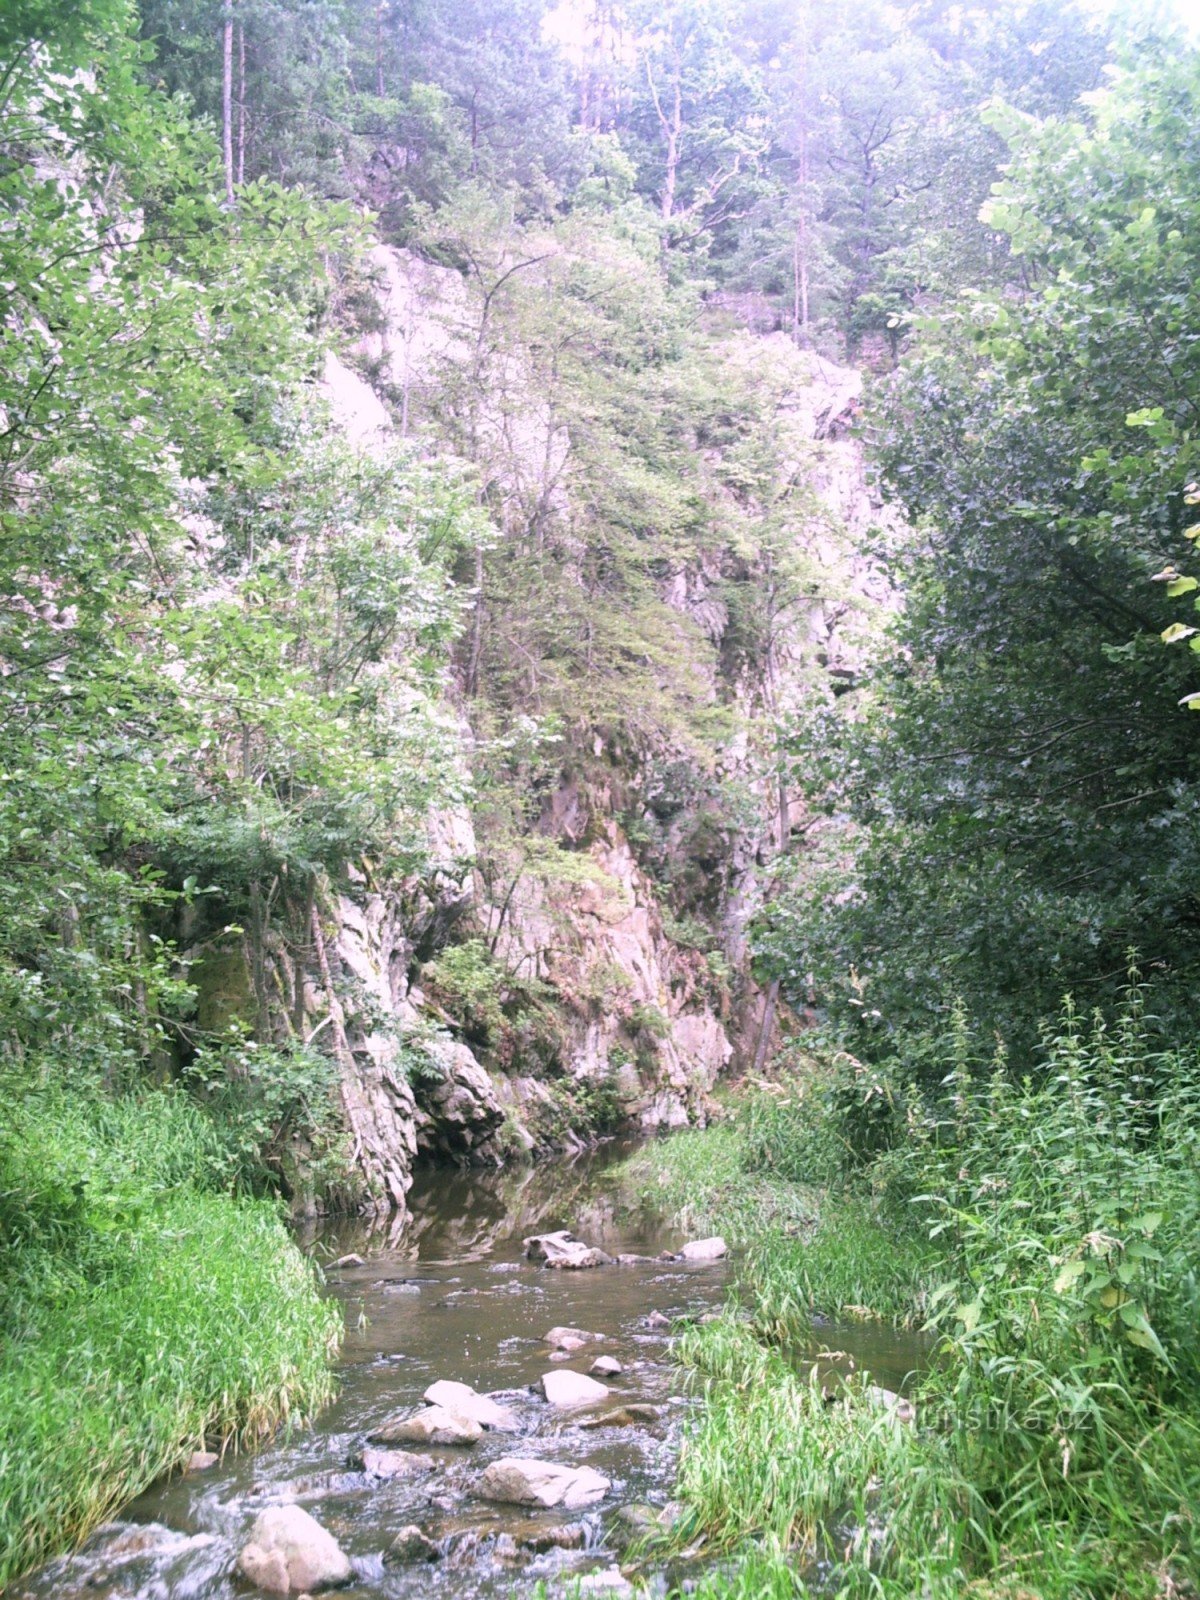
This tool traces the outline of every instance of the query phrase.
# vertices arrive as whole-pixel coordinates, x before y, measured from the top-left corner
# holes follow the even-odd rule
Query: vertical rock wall
[[[313,1014],[329,1013],[343,1067],[345,1109],[357,1160],[375,1205],[402,1210],[413,1163],[420,1155],[483,1162],[578,1139],[568,1111],[602,1098],[610,1116],[651,1128],[703,1122],[713,1085],[736,1058],[752,1051],[762,1001],[749,975],[748,929],[792,825],[802,820],[793,797],[778,793],[773,721],[817,693],[830,696],[853,684],[872,629],[893,601],[881,577],[859,551],[881,512],[868,490],[859,446],[849,432],[861,390],[860,374],[797,352],[782,335],[732,335],[727,359],[749,367],[766,359],[787,375],[778,422],[817,498],[804,552],[824,578],[818,594],[789,612],[768,658],[744,664],[735,692],[741,730],[718,756],[717,777],[743,786],[752,803],[739,831],[702,845],[705,818],[696,806],[663,801],[648,770],[620,774],[611,793],[568,772],[546,806],[542,824],[574,850],[580,867],[562,882],[529,874],[495,905],[471,867],[476,842],[466,809],[430,818],[434,865],[419,883],[341,897],[326,942],[327,979],[309,976]],[[362,449],[409,428],[412,396],[446,363],[466,358],[461,283],[454,274],[384,248],[376,252],[382,326],[353,357],[360,371],[330,356],[323,385],[337,426]],[[418,951],[436,950],[468,908],[502,965],[533,977],[557,1010],[557,1058],[552,1078],[530,1061],[486,1066],[413,980]],[[521,478],[521,491],[561,510],[571,442],[531,391],[521,405],[522,375],[512,359],[504,371],[503,415],[481,421],[489,475]],[[663,851],[687,867],[697,902],[720,934],[725,970],[675,932],[661,892],[620,821],[633,806],[656,822]],[[708,553],[661,579],[661,602],[695,628],[710,649],[713,698],[730,620],[722,589],[745,554]]]

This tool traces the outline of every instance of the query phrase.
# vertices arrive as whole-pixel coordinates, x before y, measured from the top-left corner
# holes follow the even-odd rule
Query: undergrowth
[[[887,1091],[871,1106],[871,1148],[863,1152],[844,1111],[860,1112],[867,1070],[838,1063],[826,1084],[760,1091],[730,1124],[644,1157],[634,1181],[669,1195],[690,1180],[698,1215],[752,1246],[744,1257],[730,1314],[684,1335],[678,1357],[705,1402],[680,1459],[681,1545],[701,1542],[728,1562],[701,1586],[704,1596],[866,1595],[1075,1600],[1196,1595],[1200,1556],[1195,1507],[1200,1504],[1200,1367],[1194,1333],[1200,1318],[1200,1066],[1194,1052],[1152,1048],[1143,991],[1134,984],[1117,1024],[1084,1026],[1068,1006],[1035,1076],[1015,1082],[1002,1059],[980,1064],[960,1018],[940,1094]],[[913,1396],[916,1423],[902,1422],[861,1375],[831,1394],[795,1355],[806,1315],[821,1310],[844,1316],[855,1306],[898,1323],[921,1322],[938,1337],[935,1353]],[[818,1223],[789,1237],[782,1183],[794,1184],[794,1205],[821,1209]]]
[[[331,1394],[329,1359],[341,1335],[338,1313],[318,1298],[313,1270],[294,1247],[275,1203],[225,1194],[229,1156],[216,1127],[184,1095],[161,1090],[116,1100],[50,1091],[20,1096],[9,1081],[0,1132],[0,1586],[45,1556],[75,1541],[201,1445],[218,1448],[259,1439],[284,1420],[302,1418]]]

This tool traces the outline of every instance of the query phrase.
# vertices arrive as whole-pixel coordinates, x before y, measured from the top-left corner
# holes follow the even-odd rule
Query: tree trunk
[[[480,543],[475,551],[475,583],[477,591],[473,616],[470,649],[465,687],[468,697],[474,697],[477,692],[482,645],[484,561],[483,549]]]
[[[774,978],[765,994],[752,1070],[754,1077],[760,1077],[764,1069],[771,1038],[781,983],[780,978]]]
[[[222,135],[226,201],[231,207],[235,201],[232,114],[233,10],[232,0],[225,0],[223,30],[222,119]]]
[[[244,25],[239,21],[237,30],[239,66],[237,152],[237,184],[239,188],[245,183],[246,115],[245,92],[245,70],[246,62],[244,32]]]

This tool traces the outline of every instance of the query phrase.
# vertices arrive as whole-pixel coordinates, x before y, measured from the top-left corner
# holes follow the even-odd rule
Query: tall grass
[[[1117,1024],[1082,1024],[1068,1007],[1035,1078],[1015,1083],[998,1061],[989,1072],[975,1069],[964,1029],[940,1097],[893,1103],[894,1119],[852,1181],[826,1191],[820,1227],[801,1240],[774,1233],[749,1252],[740,1290],[751,1315],[699,1328],[680,1343],[680,1357],[706,1401],[681,1458],[680,1493],[690,1513],[681,1533],[735,1557],[728,1576],[710,1579],[711,1595],[802,1594],[804,1584],[847,1595],[1004,1596],[1064,1600],[1195,1594],[1200,1583],[1200,1360],[1195,1332],[1200,1324],[1200,1067],[1194,1051],[1154,1051],[1136,986]],[[851,1295],[896,1320],[923,1319],[941,1337],[916,1397],[917,1425],[902,1426],[853,1385],[833,1402],[780,1353],[805,1306],[850,1302]],[[759,1168],[805,1176],[826,1135],[808,1127],[792,1151],[778,1104],[740,1119],[742,1168],[754,1140]]]
[[[756,1170],[748,1164],[744,1112],[735,1120],[716,1124],[703,1132],[687,1131],[643,1147],[621,1167],[618,1175],[625,1191],[660,1214],[672,1215],[682,1229],[708,1233],[719,1228],[731,1242],[745,1243],[772,1229],[796,1236],[812,1232],[818,1215],[818,1195],[787,1178]]]
[[[805,1337],[814,1313],[829,1317],[871,1317],[906,1325],[922,1319],[932,1250],[916,1218],[901,1207],[882,1217],[880,1199],[858,1173],[846,1173],[839,1141],[820,1120],[819,1101],[808,1084],[765,1087],[746,1098],[735,1117],[704,1132],[683,1133],[645,1148],[622,1167],[621,1180],[636,1197],[672,1215],[683,1229],[719,1232],[746,1250],[738,1272],[751,1288],[746,1298],[755,1321],[781,1343]]]
[[[259,1438],[285,1418],[305,1416],[332,1392],[328,1361],[340,1335],[336,1309],[319,1299],[313,1271],[296,1250],[273,1204],[234,1199],[213,1189],[225,1162],[218,1134],[183,1097],[164,1092],[89,1106],[72,1096],[47,1093],[7,1101],[0,1141],[0,1585],[48,1554],[75,1541],[202,1443],[215,1447]]]

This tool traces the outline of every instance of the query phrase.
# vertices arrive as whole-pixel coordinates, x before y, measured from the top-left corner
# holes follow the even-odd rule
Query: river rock
[[[350,1563],[332,1536],[308,1513],[296,1504],[265,1509],[254,1522],[249,1542],[238,1558],[239,1569],[253,1584],[270,1592],[286,1594],[316,1591],[345,1584],[353,1574]]]
[[[872,1384],[867,1386],[865,1393],[867,1399],[873,1404],[887,1411],[893,1420],[907,1424],[914,1423],[916,1415],[915,1408],[911,1402],[895,1392],[881,1386]]]
[[[371,1476],[386,1479],[406,1478],[420,1475],[435,1470],[436,1462],[431,1456],[416,1452],[388,1450],[369,1447],[363,1450],[361,1458],[362,1470]]]
[[[520,1559],[520,1549],[515,1538],[510,1533],[502,1532],[494,1540],[491,1553],[493,1560],[510,1564]]]
[[[543,1262],[548,1267],[566,1270],[580,1270],[611,1264],[612,1258],[603,1251],[578,1240],[567,1230],[526,1238],[524,1242],[527,1259]]]
[[[389,1419],[369,1435],[370,1441],[375,1444],[418,1443],[449,1446],[454,1445],[474,1445],[482,1435],[482,1428],[479,1422],[437,1405],[407,1416],[399,1416]]]
[[[362,1267],[366,1264],[364,1258],[355,1252],[340,1257],[332,1263],[332,1268],[339,1269]]]
[[[586,1530],[581,1522],[558,1525],[547,1529],[541,1529],[522,1538],[521,1542],[524,1547],[539,1553],[544,1553],[552,1549],[574,1550],[583,1548],[586,1537]]]
[[[572,1352],[582,1348],[589,1343],[602,1340],[602,1335],[575,1328],[557,1326],[550,1329],[544,1337],[544,1342],[556,1350]]]
[[[726,1256],[727,1246],[723,1238],[717,1236],[690,1242],[684,1245],[681,1254],[685,1261],[696,1263],[716,1261]]]
[[[501,1432],[520,1432],[520,1419],[513,1410],[500,1404],[489,1396],[480,1394],[467,1384],[446,1380],[438,1380],[426,1390],[423,1397],[429,1405],[445,1409],[456,1415],[475,1421],[485,1430]]]
[[[620,1375],[623,1371],[622,1365],[615,1357],[604,1355],[597,1358],[590,1366],[589,1373],[603,1377]]]
[[[219,1457],[216,1452],[201,1450],[192,1453],[185,1467],[186,1473],[193,1473],[207,1470],[217,1464]]]
[[[618,1567],[613,1566],[581,1577],[578,1581],[578,1589],[581,1594],[601,1594],[611,1596],[631,1596],[634,1592],[631,1584],[624,1576]]]
[[[554,1406],[569,1407],[593,1404],[606,1398],[611,1392],[607,1386],[583,1374],[567,1369],[560,1369],[545,1374],[540,1381],[545,1398]]]
[[[479,1493],[483,1498],[500,1502],[549,1508],[560,1506],[566,1509],[577,1509],[600,1500],[612,1485],[609,1479],[593,1469],[585,1466],[576,1468],[533,1458],[505,1457],[490,1464],[479,1481]]]
[[[594,1428],[640,1426],[654,1423],[660,1420],[659,1409],[649,1404],[635,1403],[617,1407],[601,1415],[583,1420],[579,1425],[584,1428]]]
[[[411,1524],[401,1528],[384,1555],[385,1564],[415,1563],[423,1561],[430,1562],[438,1560],[442,1554],[438,1544],[417,1525]]]

